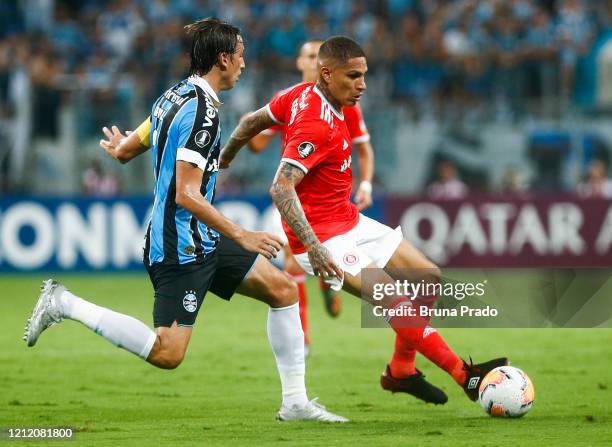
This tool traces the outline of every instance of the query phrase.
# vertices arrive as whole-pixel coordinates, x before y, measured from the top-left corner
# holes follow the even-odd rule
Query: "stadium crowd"
[[[0,135],[10,133],[8,117],[24,102],[31,103],[31,136],[57,137],[60,104],[71,94],[73,100],[86,91],[79,113],[79,136],[97,136],[100,126],[112,121],[129,123],[131,110],[146,110],[159,93],[184,76],[186,54],[183,25],[196,18],[216,15],[240,26],[247,41],[247,71],[228,101],[235,112],[242,113],[266,102],[274,91],[298,81],[294,60],[297,49],[304,40],[338,34],[348,34],[363,45],[368,55],[370,93],[363,99],[366,106],[383,107],[391,103],[406,104],[415,117],[426,115],[452,122],[461,121],[475,111],[481,119],[492,115],[479,110],[483,105],[512,120],[528,111],[536,114],[554,101],[559,111],[576,102],[576,86],[589,84],[580,80],[580,62],[587,57],[598,36],[612,27],[612,2],[575,0],[267,0],[21,0],[0,3]],[[0,143],[0,157],[9,150]]]
[[[183,24],[194,18],[217,15],[239,25],[246,36],[249,68],[248,75],[253,94],[267,98],[271,87],[283,85],[295,78],[293,59],[299,44],[309,38],[346,34],[363,44],[368,54],[371,80],[379,86],[372,101],[404,100],[417,104],[445,97],[477,99],[500,95],[512,102],[517,98],[561,94],[566,97],[572,96],[577,61],[587,53],[597,34],[612,24],[612,7],[609,2],[574,0],[401,0],[356,1],[340,0],[230,0],[218,1],[156,0],[152,1],[104,0],[24,0],[15,2],[1,2],[0,11],[0,95],[6,108],[9,79],[17,71],[24,70],[41,91],[40,106],[51,110],[60,99],[52,89],[82,86],[112,90],[119,101],[136,85],[149,100],[184,74]],[[127,83],[121,74],[130,74],[133,80]]]

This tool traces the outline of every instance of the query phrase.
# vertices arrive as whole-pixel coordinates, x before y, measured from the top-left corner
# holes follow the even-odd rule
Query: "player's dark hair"
[[[185,26],[186,33],[192,37],[190,49],[190,74],[197,74],[202,75],[207,74],[218,61],[219,55],[223,53],[230,55],[236,52],[240,31],[237,27],[213,17],[209,17]]]
[[[349,59],[357,57],[365,57],[365,53],[358,43],[346,36],[332,36],[324,41],[318,52],[319,59],[324,59],[331,58],[343,63],[347,62]]]

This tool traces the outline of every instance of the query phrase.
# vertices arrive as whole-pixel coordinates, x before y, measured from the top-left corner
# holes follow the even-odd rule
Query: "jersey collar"
[[[215,106],[218,107],[223,104],[219,99],[216,93],[205,79],[199,76],[195,75],[191,75],[188,79],[188,81],[195,85],[196,85],[203,89],[207,93],[211,96],[215,103]]]
[[[343,120],[344,120],[344,117],[343,112],[338,112],[334,107],[327,99],[317,86],[316,83],[313,89],[316,94],[325,102],[328,104],[331,110],[338,119]]]

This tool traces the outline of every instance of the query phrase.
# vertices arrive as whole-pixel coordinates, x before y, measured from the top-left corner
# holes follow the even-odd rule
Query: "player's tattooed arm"
[[[262,131],[276,124],[269,115],[265,107],[246,115],[242,117],[239,124],[234,130],[222,150],[220,157],[220,168],[228,168],[230,164],[242,147],[252,138],[257,135]]]
[[[270,190],[270,194],[282,217],[307,249],[310,262],[316,276],[317,275],[342,278],[343,272],[334,262],[330,252],[319,241],[306,217],[295,189],[306,174],[300,169],[285,162],[281,162]]]

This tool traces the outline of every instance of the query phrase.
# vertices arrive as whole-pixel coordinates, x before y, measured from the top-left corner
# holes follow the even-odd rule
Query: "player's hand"
[[[106,127],[103,127],[102,131],[108,139],[101,139],[99,144],[106,152],[109,155],[116,160],[118,159],[117,154],[117,149],[121,141],[125,138],[131,134],[131,131],[127,131],[124,133],[121,132],[117,126],[112,126],[110,130]]]
[[[354,200],[359,211],[370,208],[373,204],[372,193],[372,187],[370,182],[362,181],[355,195]]]
[[[235,156],[236,155],[229,152],[229,151],[224,148],[226,147],[224,147],[221,152],[219,161],[219,165],[220,169],[225,169],[229,168],[229,167]]]
[[[344,272],[337,265],[328,249],[321,244],[319,244],[312,248],[308,251],[308,255],[310,263],[316,276],[320,276],[324,278],[328,278],[335,277],[342,281]]]
[[[275,258],[284,245],[282,240],[277,236],[273,234],[259,231],[255,232],[245,230],[239,237],[235,239],[237,243],[245,249],[252,252],[258,253],[269,259]]]

